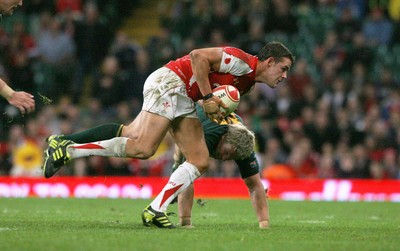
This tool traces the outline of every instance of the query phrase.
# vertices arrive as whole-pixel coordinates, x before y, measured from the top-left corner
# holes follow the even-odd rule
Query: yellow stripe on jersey
[[[234,114],[236,113],[232,113],[228,115],[220,124],[220,125],[235,124],[241,124],[240,120],[238,119],[238,115]]]

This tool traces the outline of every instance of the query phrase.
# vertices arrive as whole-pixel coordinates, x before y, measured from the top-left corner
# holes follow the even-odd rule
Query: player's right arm
[[[223,53],[223,48],[210,48],[196,49],[190,52],[191,65],[194,77],[197,83],[201,93],[203,97],[203,102],[204,110],[208,117],[212,120],[214,120],[219,123],[223,118],[223,117],[219,109],[220,106],[226,108],[228,107],[223,103],[221,99],[216,96],[212,95],[212,90],[209,79],[209,73],[212,71],[219,71]]]
[[[203,96],[212,93],[212,91],[209,79],[209,73],[212,71],[218,71],[220,67],[220,63],[222,58],[223,48],[215,47],[217,48],[210,48],[196,49],[190,52],[190,56],[192,69],[193,74],[201,92]]]
[[[256,213],[258,220],[260,229],[261,228],[268,228],[269,226],[269,213],[267,201],[266,197],[266,193],[259,174],[258,173],[244,179],[244,181],[249,191],[249,192],[251,199],[252,205]]]
[[[269,228],[269,210],[268,208],[266,192],[262,183],[261,178],[259,172],[259,165],[254,152],[248,157],[242,160],[236,160],[236,164],[238,165],[240,173],[248,189],[252,204],[258,219],[260,229],[261,228]]]

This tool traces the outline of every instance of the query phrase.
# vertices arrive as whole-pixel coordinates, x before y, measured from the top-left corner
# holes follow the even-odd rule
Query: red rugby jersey
[[[223,85],[233,85],[239,90],[241,95],[247,93],[255,83],[255,70],[258,62],[258,58],[243,51],[237,48],[231,47],[223,47],[223,54],[219,71],[213,71],[209,73],[210,86],[213,89],[218,86]],[[203,95],[201,93],[193,73],[191,65],[190,56],[186,55],[168,63],[165,66],[175,72],[183,81],[186,85],[188,96],[195,101],[202,99]]]

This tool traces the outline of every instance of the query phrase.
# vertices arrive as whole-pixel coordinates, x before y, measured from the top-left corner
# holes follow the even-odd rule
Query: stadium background
[[[280,40],[296,54],[297,60],[286,83],[273,91],[259,84],[252,93],[242,98],[238,112],[257,136],[257,151],[263,177],[310,178],[341,178],[400,179],[400,94],[399,90],[400,72],[400,1],[326,0],[293,1],[285,0],[229,0],[156,1],[102,0],[94,1],[66,0],[52,1],[24,1],[24,6],[11,17],[4,17],[0,29],[0,75],[15,89],[28,91],[36,95],[37,109],[34,114],[20,116],[16,110],[1,99],[0,150],[0,176],[41,176],[42,153],[46,146],[44,138],[52,134],[68,134],[107,122],[129,123],[141,109],[143,82],[151,71],[197,47],[233,45],[255,54],[267,40]],[[60,171],[60,175],[77,176],[165,176],[171,172],[172,142],[167,138],[151,161],[94,157],[74,161]],[[214,161],[206,176],[219,177],[239,177],[235,163]]]

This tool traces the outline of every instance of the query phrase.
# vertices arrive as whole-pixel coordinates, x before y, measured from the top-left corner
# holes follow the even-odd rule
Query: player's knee
[[[147,159],[153,156],[155,153],[157,149],[156,147],[148,146],[143,145],[139,144],[138,147],[129,147],[128,145],[125,151],[127,157],[135,158],[140,159]]]
[[[203,158],[197,159],[195,161],[194,160],[192,164],[196,166],[198,169],[200,173],[204,173],[207,170],[210,163],[208,156],[207,158]]]
[[[152,147],[144,147],[142,150],[142,154],[144,159],[147,159],[153,156],[155,153],[157,149],[158,148]]]
[[[133,130],[131,125],[127,126],[124,126],[121,132],[121,136],[124,137],[130,138],[131,139],[137,139],[138,137],[137,131]]]

